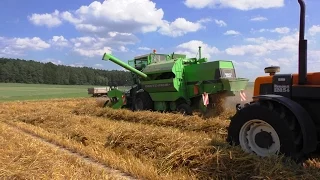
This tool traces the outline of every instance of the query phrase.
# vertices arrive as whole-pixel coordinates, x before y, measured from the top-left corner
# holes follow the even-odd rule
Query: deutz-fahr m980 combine
[[[216,113],[222,112],[216,104],[223,98],[229,96],[234,96],[235,92],[239,92],[245,89],[248,82],[247,78],[236,78],[235,70],[232,61],[227,61],[223,60],[208,62],[207,58],[201,58],[201,47],[199,47],[199,58],[188,58],[183,54],[157,54],[156,52],[136,57],[132,60],[128,60],[128,65],[110,54],[104,54],[102,60],[109,60],[130,71],[131,71],[134,84],[129,91],[123,92],[117,89],[110,90],[105,98],[100,100],[99,104],[113,108],[128,108],[134,111],[139,110],[151,110],[164,112],[177,111],[190,116],[194,110],[201,111],[205,116],[211,110],[216,110]]]

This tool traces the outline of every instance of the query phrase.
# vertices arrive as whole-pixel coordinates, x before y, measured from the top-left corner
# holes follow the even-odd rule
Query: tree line
[[[39,62],[31,60],[14,59],[4,58],[0,58],[0,82],[9,83],[16,83],[39,84],[48,84],[71,85],[91,85],[114,86],[129,86],[133,84],[130,72],[117,70],[106,70],[96,69],[88,67],[74,67],[62,65],[56,65],[50,62],[46,63]]]

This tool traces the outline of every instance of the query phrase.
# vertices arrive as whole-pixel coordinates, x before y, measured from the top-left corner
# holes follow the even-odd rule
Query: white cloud
[[[103,49],[94,49],[78,48],[74,48],[74,51],[81,55],[82,56],[93,57],[97,56],[101,56],[105,53],[111,53],[111,48],[109,47],[103,47]]]
[[[318,72],[320,68],[320,50],[312,50],[308,52],[308,65],[307,65],[309,73],[310,72]]]
[[[75,67],[83,67],[85,66],[83,62],[67,63],[64,62],[60,60],[52,58],[46,58],[46,59],[39,61],[45,63],[46,63],[50,62],[56,65],[61,65]],[[92,67],[96,69],[99,68],[100,68],[100,69],[104,67],[102,64],[94,64]]]
[[[284,0],[267,0],[269,1],[263,0],[185,0],[184,3],[187,7],[199,9],[207,7],[212,8],[233,8],[246,11],[247,10],[249,10],[261,8],[265,9],[272,8],[276,8],[283,7],[284,5]]]
[[[22,38],[12,38],[0,37],[0,55],[23,55],[25,51],[30,50],[34,50],[38,51],[46,49],[50,47],[50,44],[47,43],[38,37],[28,38],[30,37]]]
[[[164,21],[164,23],[160,29],[159,30],[159,31],[161,34],[169,36],[174,37],[182,36],[190,32],[195,32],[205,27],[200,23],[204,22],[208,22],[207,21],[201,20],[198,22],[194,23],[186,20],[187,19],[181,18],[177,18],[176,20],[170,23],[166,21]]]
[[[241,33],[237,31],[233,30],[229,30],[225,32],[224,35],[240,35]]]
[[[202,24],[211,20],[207,18],[194,22],[189,21],[183,18],[178,18],[172,22],[164,20],[164,13],[161,8],[157,8],[155,3],[150,0],[106,0],[102,2],[95,1],[88,5],[81,6],[81,7],[74,11],[67,11],[60,13],[56,10],[53,14],[33,14],[34,18],[32,19],[42,19],[37,21],[38,24],[49,23],[48,19],[53,20],[60,25],[62,20],[66,21],[74,25],[77,30],[84,33],[90,33],[103,37],[106,32],[134,33],[139,32],[145,33],[157,31],[161,34],[174,37],[181,36],[187,33],[197,31],[204,28]]]
[[[75,18],[70,12],[66,11],[60,14],[60,15],[62,19],[67,21],[73,24],[76,24],[81,23],[82,20],[80,19]]]
[[[137,49],[141,50],[150,51],[152,49],[148,47],[140,47]]]
[[[297,32],[295,33],[290,35],[284,36],[277,40],[267,39],[262,37],[256,38],[250,38],[246,39],[246,41],[254,43],[254,44],[235,46],[233,46],[225,50],[227,54],[232,55],[251,55],[260,56],[268,54],[275,51],[280,51],[283,53],[284,51],[289,52],[295,52],[297,51],[298,43],[298,34]]]
[[[50,47],[50,44],[49,44],[42,40],[38,37],[35,37],[31,38],[17,38],[9,39],[8,41],[13,48],[18,49],[23,49],[38,50],[42,50]]]
[[[128,52],[129,49],[124,46],[120,46],[119,49],[120,52]]]
[[[191,41],[184,43],[181,44],[177,46],[178,51],[176,51],[176,53],[181,54],[185,54],[189,57],[195,57],[198,53],[198,47],[201,46],[202,56],[202,57],[206,57],[206,58],[210,59],[211,55],[217,54],[220,53],[219,49],[215,47],[213,47],[209,45],[204,43],[204,42],[196,40],[191,40]]]
[[[95,64],[94,67],[97,68],[103,68],[103,65],[101,64]]]
[[[72,63],[74,64],[70,64],[69,66],[74,67],[84,67],[83,63]]]
[[[222,20],[219,20],[215,19],[215,23],[221,27],[224,27],[228,25]]]
[[[269,58],[265,58],[265,60],[264,60],[268,66],[288,66],[292,64],[291,60],[287,58],[278,58],[274,60],[274,59]]]
[[[259,16],[257,16],[252,18],[251,17],[250,21],[266,21],[269,20],[265,17]]]
[[[286,27],[282,27],[280,28],[276,28],[273,30],[270,31],[273,32],[274,32],[282,34],[286,34],[290,32],[290,28]]]
[[[244,45],[240,46],[235,46],[226,49],[226,53],[229,55],[244,56],[242,55],[252,54],[258,56],[265,55],[268,51],[268,49],[263,46],[257,45]]]
[[[270,59],[271,58],[266,58],[265,61],[269,66],[280,66],[280,63],[278,61]]]
[[[74,43],[73,51],[77,53],[82,56],[90,57],[101,56],[101,58],[104,53],[111,53],[111,47],[106,44],[107,40],[103,38],[88,37],[87,35],[87,37],[83,37],[75,38],[71,39],[71,42]]]
[[[89,6],[82,6],[74,12],[65,11],[62,15],[63,19],[66,20],[75,25],[78,30],[86,32],[103,32],[107,31],[126,32],[129,30],[132,32],[140,31],[145,32],[155,31],[162,24],[162,20],[164,13],[162,9],[157,9],[156,4],[151,1],[147,0],[134,1],[132,0],[106,0],[101,3],[97,1],[92,2]]]
[[[280,73],[294,73],[298,72],[298,52],[293,52],[295,53],[281,54],[282,55],[277,54],[274,56],[265,56],[265,58],[261,59],[261,57],[249,57],[244,61],[234,61],[236,71],[240,72],[237,74],[243,77],[247,77],[253,80],[258,76],[263,75],[265,75],[263,69],[268,66],[280,66]],[[320,59],[318,58],[320,55],[320,50],[309,50],[308,53],[308,72],[317,72],[320,67]]]
[[[53,38],[49,41],[50,43],[51,44],[55,46],[62,47],[68,47],[69,45],[69,41],[62,36],[53,36]]]
[[[319,33],[320,33],[320,25],[314,25],[310,28],[309,29],[308,31],[311,36],[313,36]]]
[[[262,43],[266,41],[267,39],[263,37],[259,37],[257,38],[246,38],[245,41],[249,42],[258,43]]]
[[[31,21],[34,25],[41,26],[46,26],[50,28],[52,27],[56,27],[62,24],[62,22],[59,17],[59,11],[57,10],[56,9],[53,13],[49,14],[48,13],[44,14],[37,14],[35,13],[28,17],[29,21]]]
[[[73,38],[69,41],[71,42],[73,47],[73,51],[77,53],[82,56],[91,57],[101,56],[106,52],[110,53],[113,51],[118,51],[125,52],[129,50],[125,47],[127,45],[134,44],[139,41],[138,40],[135,35],[128,33],[110,32],[106,35],[107,36],[103,38],[96,36],[85,36],[81,37]]]
[[[63,64],[61,60],[54,59],[50,58],[48,58],[41,61],[42,62],[46,63],[50,62],[56,65],[62,65]]]
[[[312,50],[308,51],[308,62],[315,63],[313,62],[318,62],[319,64],[320,60],[320,57],[319,59],[320,55],[320,50]]]
[[[236,67],[237,65],[236,69],[239,68],[255,69],[260,69],[258,66],[252,63],[247,61],[241,62],[233,61],[233,62],[235,65]]]
[[[278,27],[280,28],[270,29],[261,29],[257,32],[270,32],[282,34],[286,34],[290,33],[291,29],[287,27]]]

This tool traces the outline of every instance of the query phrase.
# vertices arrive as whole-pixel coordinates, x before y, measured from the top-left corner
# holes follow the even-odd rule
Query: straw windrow
[[[227,117],[231,115],[229,111],[224,112],[221,116],[215,118],[207,119],[205,120],[197,116],[190,116],[186,117],[179,114],[169,113],[164,113],[144,111],[133,112],[129,110],[123,109],[115,110],[107,107],[105,108],[100,108],[93,106],[89,106],[85,103],[81,103],[71,111],[74,115],[86,115],[98,117],[102,117],[113,120],[130,122],[167,127],[172,127],[184,130],[200,132],[205,132],[213,134],[214,133],[220,133],[225,130],[229,123]]]
[[[116,167],[126,172],[132,173],[139,177],[146,179],[259,179],[320,179],[320,173],[317,168],[320,163],[316,160],[311,160],[307,162],[304,168],[280,157],[262,158],[247,154],[237,148],[225,144],[225,135],[228,121],[218,118],[203,120],[196,116],[188,118],[177,114],[165,114],[149,112],[132,112],[125,110],[104,109],[93,107],[94,101],[90,100],[49,101],[38,103],[34,102],[2,104],[0,110],[3,114],[0,117],[6,121],[17,121],[24,122],[32,126],[48,131],[50,138],[62,138],[71,142],[59,140],[66,146],[72,147],[72,142],[77,143],[77,151],[87,153],[87,155],[100,161],[113,162]],[[111,152],[118,153],[118,157],[112,156]]]

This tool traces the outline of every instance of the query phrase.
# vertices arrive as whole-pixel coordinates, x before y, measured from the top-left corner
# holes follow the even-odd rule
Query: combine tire
[[[192,111],[191,107],[187,104],[185,103],[183,103],[179,105],[178,104],[177,111],[184,115],[192,115]]]
[[[153,108],[153,102],[151,98],[147,92],[142,92],[137,94],[135,99],[134,106],[135,110],[139,111],[144,110],[152,110]]]
[[[302,145],[303,147],[301,129],[295,116],[287,109],[283,106],[277,103],[268,101],[254,103],[242,109],[232,118],[228,131],[228,136],[227,141],[232,145],[240,145],[245,152],[254,153],[259,156],[263,157],[271,155],[283,154],[297,161],[301,160],[302,156]]]

